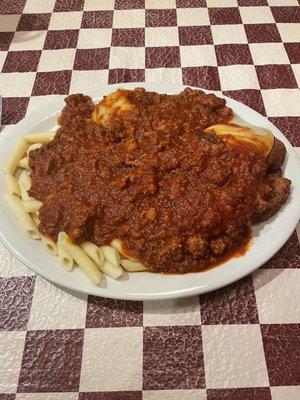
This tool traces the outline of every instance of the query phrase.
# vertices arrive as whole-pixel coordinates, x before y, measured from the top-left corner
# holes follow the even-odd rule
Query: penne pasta
[[[55,242],[50,238],[46,236],[41,234],[41,238],[42,244],[43,244],[45,248],[48,252],[49,253],[54,256],[57,256],[58,254],[57,246]]]
[[[24,201],[29,201],[33,199],[28,195],[27,190],[23,182],[19,180],[18,182],[20,190],[20,196],[23,202]]]
[[[17,180],[13,175],[9,174],[5,174],[5,181],[8,192],[10,194],[20,197],[20,188]]]
[[[31,179],[29,175],[26,171],[22,171],[19,177],[19,181],[20,181],[25,185],[23,186],[27,189],[25,190],[29,190],[31,186]]]
[[[117,250],[121,255],[133,261],[137,261],[136,259],[132,257],[125,253],[123,249],[122,244],[119,239],[115,239],[111,242],[111,246]]]
[[[105,274],[109,276],[114,279],[116,279],[120,277],[123,273],[123,269],[120,265],[118,266],[114,265],[108,261],[106,260],[105,260],[101,267],[98,268]]]
[[[17,167],[19,162],[22,158],[24,154],[26,151],[28,145],[25,139],[21,138],[17,143],[15,147],[9,157],[8,161],[4,167],[4,171],[8,174],[14,175],[13,174]]]
[[[100,283],[101,279],[101,273],[97,267],[88,255],[78,246],[72,243],[67,234],[63,232],[59,232],[59,243],[66,252],[70,254],[79,266],[86,274],[94,284]]]
[[[37,227],[38,227],[38,226],[40,222],[38,215],[36,213],[32,213],[30,214],[33,220]]]
[[[31,179],[29,175],[26,171],[22,171],[19,177],[19,179],[24,185],[27,190],[29,190],[31,185]]]
[[[101,267],[103,265],[104,261],[104,255],[102,249],[94,244],[90,242],[87,241],[83,243],[80,246],[87,254],[97,265],[99,267]]]
[[[116,266],[119,266],[120,264],[120,256],[118,251],[114,248],[110,246],[102,246],[101,248],[103,251],[105,259],[111,263]]]
[[[44,143],[34,143],[28,147],[27,151],[27,155],[29,155],[29,152],[36,149],[40,148],[43,144]]]
[[[60,244],[58,241],[57,246],[57,250],[60,264],[65,270],[70,271],[72,270],[74,264],[74,260],[71,256],[71,255],[66,252]]]
[[[27,213],[25,209],[23,206],[22,202],[17,196],[9,194],[4,194],[4,198],[10,208],[14,214],[20,225],[22,229],[28,237],[32,238],[33,239],[40,239],[40,234],[32,218],[28,212]]]
[[[147,269],[142,263],[138,261],[134,261],[126,259],[122,259],[120,262],[120,263],[127,271],[131,272],[146,271]]]
[[[56,243],[51,239],[40,233],[40,236],[42,243],[47,251],[52,255],[55,256],[58,254],[57,247]],[[38,229],[38,226],[40,222],[38,216],[34,213],[32,213],[31,216],[34,222]]]
[[[38,133],[28,134],[24,136],[25,141],[30,144],[37,143],[43,143],[51,141],[54,137],[55,136],[55,132],[48,132],[44,133]]]
[[[28,175],[26,171],[22,171],[22,172],[19,177],[18,183],[20,190],[20,196],[23,202],[24,201],[28,201],[33,200],[27,193],[31,186],[31,179],[29,175]]]
[[[119,239],[114,239],[113,241],[112,239],[111,246],[114,248],[121,254],[122,254],[122,245]]]
[[[22,203],[26,211],[30,213],[37,212],[41,208],[42,204],[43,203],[37,200],[33,199],[34,200],[30,200],[22,201]]]
[[[29,169],[29,157],[25,157],[21,159],[18,164],[19,167],[25,169]]]

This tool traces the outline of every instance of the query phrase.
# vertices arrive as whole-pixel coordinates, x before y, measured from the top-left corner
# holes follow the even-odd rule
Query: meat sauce
[[[213,124],[229,121],[233,114],[222,99],[189,89],[178,95],[169,96],[146,92],[142,89],[125,92],[134,105],[133,110],[110,120],[108,126],[104,127],[90,120],[95,107],[90,98],[82,95],[72,95],[66,98],[66,105],[59,120],[60,126],[54,140],[29,153],[32,183],[29,195],[43,202],[39,215],[41,232],[55,240],[60,231],[66,231],[76,244],[88,240],[98,245],[109,244],[115,237],[121,241],[128,254],[141,261],[153,272],[182,273],[201,270],[209,266],[218,264],[226,258],[243,253],[247,248],[251,234],[251,218],[259,208],[258,194],[263,191],[267,167],[263,156],[249,145],[220,140],[215,134],[202,133],[204,129]]]

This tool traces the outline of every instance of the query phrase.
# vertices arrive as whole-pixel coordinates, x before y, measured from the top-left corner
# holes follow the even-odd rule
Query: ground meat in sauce
[[[66,231],[74,242],[78,243],[88,240],[98,245],[108,244],[115,238],[120,239],[128,253],[140,260],[152,271],[182,273],[199,270],[223,258],[246,243],[249,239],[251,220],[268,218],[287,199],[289,192],[289,183],[284,183],[284,193],[270,212],[269,204],[276,186],[276,179],[284,179],[270,174],[265,159],[253,149],[237,142],[234,147],[222,141],[214,134],[202,133],[205,128],[215,123],[226,122],[232,117],[232,111],[226,107],[224,100],[190,88],[175,96],[161,95],[137,89],[126,93],[136,108],[123,119],[114,118],[106,128],[90,121],[94,105],[89,97],[80,94],[67,97],[66,104],[59,121],[61,125],[53,141],[29,153],[29,165],[32,170],[32,186],[28,194],[44,203],[39,214],[40,221],[39,230],[55,240],[59,231]]]

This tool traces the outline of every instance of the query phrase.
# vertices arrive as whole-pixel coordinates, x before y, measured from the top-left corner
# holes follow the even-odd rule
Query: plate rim
[[[0,227],[0,239],[6,248],[20,261],[36,274],[61,287],[81,293],[95,295],[101,297],[129,300],[157,300],[187,297],[206,293],[221,288],[241,279],[257,270],[277,253],[287,241],[295,229],[300,217],[300,206],[295,219],[286,230],[286,234],[279,239],[277,246],[270,251],[266,252],[263,259],[237,276],[233,275],[219,283],[210,283],[205,286],[198,284],[198,286],[170,291],[167,290],[163,293],[130,293],[127,295],[121,294],[120,296],[107,292],[103,288],[103,293],[91,292],[90,289],[67,283],[58,277],[52,278],[51,275],[41,268],[36,268],[36,264],[33,263],[19,252],[7,239]],[[155,87],[160,86],[165,93],[166,92],[173,90],[178,92],[188,87],[210,93],[216,92],[172,82],[131,82],[129,83],[109,84],[88,89],[83,89],[80,93],[89,95],[94,99],[98,96],[92,95],[98,91],[106,91],[109,93],[118,88],[126,88],[143,87],[149,90],[158,90],[150,87]],[[40,123],[44,120],[48,119],[57,114],[64,104],[63,99],[59,98],[52,101],[36,110],[24,118],[16,124],[8,127],[4,135],[0,135],[0,144],[21,127],[26,130],[26,125],[32,124],[35,119],[39,120],[33,123]],[[282,137],[287,149],[287,153],[298,166],[300,170],[300,160],[293,147],[285,136],[264,116],[242,103],[226,96],[218,92],[216,96],[224,98],[231,103],[242,105],[244,109],[259,117],[264,119],[268,124],[272,126],[272,132]],[[300,194],[300,180],[292,182]],[[196,273],[190,273],[187,275],[196,274],[202,274],[206,272],[200,272]],[[52,108],[56,108],[55,112],[48,112]],[[50,256],[44,249],[46,256]],[[164,87],[168,87],[168,89],[163,89]]]

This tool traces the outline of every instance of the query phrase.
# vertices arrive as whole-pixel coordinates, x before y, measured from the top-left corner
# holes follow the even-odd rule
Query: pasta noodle
[[[126,259],[122,259],[120,262],[123,268],[124,267],[127,271],[132,272],[144,271],[148,269],[142,264],[142,263],[138,261],[134,261]]]
[[[66,252],[70,254],[79,266],[86,274],[94,284],[100,283],[101,279],[101,273],[97,267],[88,255],[78,246],[72,243],[67,234],[63,232],[59,232],[59,243]]]
[[[26,211],[30,213],[33,212],[37,212],[41,208],[42,204],[43,203],[37,200],[33,199],[34,200],[30,200],[22,201],[22,203]]]
[[[71,256],[71,255],[66,252],[60,244],[59,241],[57,245],[57,250],[60,264],[65,270],[70,271],[72,270],[74,264],[74,260]]]
[[[24,136],[25,141],[30,144],[37,143],[43,143],[51,141],[54,137],[55,136],[55,132],[48,132],[44,133],[40,133],[28,134]]]
[[[34,143],[28,147],[27,151],[27,155],[29,155],[29,152],[36,149],[40,148],[43,144],[44,143]]]
[[[7,189],[9,194],[15,195],[19,197],[20,197],[20,188],[17,180],[13,175],[9,174],[5,174],[5,180]]]
[[[58,252],[57,251],[57,246],[55,242],[50,238],[49,238],[42,234],[40,234],[40,238],[42,242],[43,245],[47,251],[48,252],[52,255],[55,256],[57,256]],[[34,213],[32,213],[31,216],[35,223],[37,228],[40,222],[38,216]]]
[[[117,250],[121,255],[133,261],[137,261],[136,259],[126,254],[123,249],[120,240],[116,239],[115,239],[111,242],[111,246]]]
[[[104,261],[104,255],[102,249],[94,244],[90,242],[87,241],[83,243],[80,246],[87,254],[97,265],[99,267],[101,267],[103,265]]]
[[[28,236],[33,239],[40,239],[40,234],[32,218],[28,212],[27,213],[25,209],[23,206],[22,202],[17,196],[9,194],[4,194],[4,198],[10,208],[14,214],[20,225],[22,229],[25,233]]]
[[[26,151],[28,145],[27,144],[26,140],[24,138],[20,138],[16,146],[10,155],[8,161],[4,167],[4,171],[8,174],[14,175],[13,174],[17,167],[19,162],[23,156]]]
[[[38,227],[38,226],[40,222],[38,215],[36,213],[32,213],[30,214],[33,220],[37,227]]]
[[[120,265],[118,266],[114,265],[108,261],[106,259],[105,261],[99,269],[105,274],[109,276],[114,279],[116,279],[120,277],[123,273],[123,270],[121,266]]]
[[[56,243],[50,238],[46,236],[41,234],[41,240],[45,248],[51,255],[56,256],[57,256],[58,252]]]
[[[22,158],[19,162],[18,165],[20,168],[29,169],[29,158],[27,157]]]
[[[33,199],[28,195],[27,191],[30,189],[31,183],[31,179],[29,175],[24,171],[23,170],[19,177],[18,183],[20,190],[20,195],[22,200],[25,201],[29,201]]]
[[[117,250],[114,248],[110,246],[104,246],[100,247],[102,248],[104,255],[105,259],[111,263],[116,266],[119,266],[120,264],[120,256]]]
[[[24,201],[28,201],[32,199],[28,196],[27,190],[23,182],[19,180],[18,182],[20,189],[20,193],[21,199]]]
[[[122,254],[122,245],[120,241],[121,240],[115,239],[111,242],[111,246],[117,250],[118,252]]]
[[[31,186],[31,179],[29,175],[26,171],[22,171],[22,172],[19,177],[19,181],[20,181],[25,185],[23,186],[27,189],[25,190],[29,190]]]

